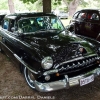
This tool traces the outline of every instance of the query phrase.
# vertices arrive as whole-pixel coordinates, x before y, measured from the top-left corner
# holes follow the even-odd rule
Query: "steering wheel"
[[[28,25],[24,26],[22,28],[24,32],[32,32],[33,29],[32,26]]]

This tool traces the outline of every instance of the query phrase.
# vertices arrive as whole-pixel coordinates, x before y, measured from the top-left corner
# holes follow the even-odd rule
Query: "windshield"
[[[47,30],[55,30],[60,31],[64,30],[64,27],[60,20],[56,17],[54,16],[44,16],[40,17],[36,17],[28,18],[30,17],[26,18],[23,18],[18,21],[18,30],[21,30],[22,33],[29,32],[34,32],[42,30],[46,31]]]

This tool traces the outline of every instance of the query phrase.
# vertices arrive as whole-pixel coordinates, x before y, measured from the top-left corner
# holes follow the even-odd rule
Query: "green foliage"
[[[34,3],[38,0],[20,0],[24,2],[22,3],[31,3],[29,2]]]
[[[57,5],[61,5],[61,0],[53,0],[54,3],[52,4]]]
[[[19,10],[22,11],[28,10],[31,11],[36,10],[40,11],[41,10],[42,12],[42,0],[13,0],[14,2],[15,9],[19,11]],[[88,8],[86,7],[90,8],[89,7],[91,8],[91,6],[96,8],[100,8],[100,0],[80,0],[80,5],[78,5],[82,8]],[[62,7],[61,9],[61,5],[63,1],[64,0],[51,0],[52,4],[50,5],[52,5],[52,9],[56,9],[57,8],[61,10],[66,10],[67,12],[68,7],[66,6],[67,7]],[[9,10],[8,4],[8,0],[1,0],[0,3],[0,10]],[[69,5],[71,1],[74,1],[72,0],[65,0]]]
[[[88,4],[89,3],[83,0],[80,2],[80,6],[82,7],[86,7]]]
[[[74,1],[72,0],[66,0],[69,5],[71,1]]]
[[[8,9],[8,1],[7,0],[4,0],[0,1],[0,10]]]

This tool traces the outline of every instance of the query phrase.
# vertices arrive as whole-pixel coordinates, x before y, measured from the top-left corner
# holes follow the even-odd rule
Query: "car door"
[[[86,35],[84,34],[85,32],[85,23],[87,19],[86,20],[87,16],[87,12],[85,11],[81,11],[78,15],[75,21],[74,29],[76,34],[82,35]]]
[[[85,23],[86,36],[90,37],[91,38],[97,39],[98,37],[98,35],[100,31],[99,27],[100,29],[100,17],[98,12],[90,11],[89,10],[87,17],[87,21]]]
[[[81,11],[79,11],[75,13],[70,21],[69,27],[70,25],[69,30],[71,32],[75,31],[74,30],[75,23],[78,15],[80,12]]]
[[[2,32],[2,42],[6,44],[8,48],[9,48],[13,51],[14,51],[16,50],[12,50],[17,46],[16,41],[16,37],[18,37],[18,34],[14,32],[12,32],[12,27],[14,27],[15,20],[11,19],[4,19],[4,22],[1,32],[2,30],[1,34]]]

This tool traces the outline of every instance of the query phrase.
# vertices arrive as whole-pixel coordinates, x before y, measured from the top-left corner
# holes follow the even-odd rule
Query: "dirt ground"
[[[0,53],[0,100],[8,100],[6,99],[12,100],[16,99],[16,100],[20,99],[18,100],[100,100],[100,77],[97,77],[94,82],[91,83],[82,87],[78,86],[73,87],[69,89],[65,89],[57,91],[46,93],[41,93],[31,89],[27,84],[24,78],[24,74],[23,76],[18,69],[19,68],[14,66],[14,65],[4,54]]]

